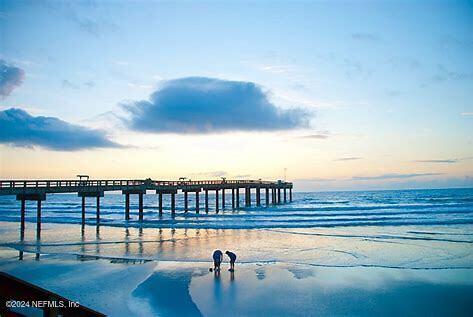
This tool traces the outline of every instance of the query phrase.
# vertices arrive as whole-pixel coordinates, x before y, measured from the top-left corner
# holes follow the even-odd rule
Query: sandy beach
[[[233,316],[284,316],[409,315],[469,316],[472,312],[473,276],[472,235],[464,234],[473,228],[466,225],[450,228],[441,235],[433,237],[430,233],[439,227],[425,227],[421,233],[410,227],[385,227],[297,229],[183,229],[127,228],[86,226],[83,237],[79,226],[71,224],[44,224],[41,243],[37,244],[32,236],[22,243],[17,238],[17,224],[1,222],[3,245],[0,252],[0,270],[4,271],[58,293],[111,316],[217,316],[223,313]],[[239,256],[235,273],[227,272],[228,258],[223,264],[220,276],[210,272],[212,250],[217,248],[234,250]],[[24,252],[22,261],[18,260],[20,250]],[[41,253],[38,260],[35,252]]]

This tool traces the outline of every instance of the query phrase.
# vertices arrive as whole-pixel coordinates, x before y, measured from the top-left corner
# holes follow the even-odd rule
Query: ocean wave
[[[176,228],[283,228],[334,227],[414,225],[418,226],[433,225],[444,226],[473,223],[473,189],[462,190],[427,190],[363,192],[311,193],[294,193],[294,202],[289,204],[262,206],[243,207],[238,210],[231,211],[231,194],[226,197],[227,208],[215,214],[215,197],[209,197],[209,213],[204,212],[203,199],[200,206],[201,210],[200,214],[195,214],[193,195],[189,196],[189,213],[184,212],[184,204],[182,195],[176,202],[176,216],[172,219],[168,200],[164,201],[163,216],[159,216],[157,202],[153,194],[144,197],[144,221],[138,223],[138,205],[134,199],[130,207],[131,221],[125,221],[123,194],[108,194],[101,201],[101,225],[161,228],[171,227]],[[51,194],[42,206],[42,223],[81,223],[81,206],[76,194]],[[19,204],[15,197],[3,196],[0,200],[0,221],[18,222],[20,217]],[[87,200],[86,209],[86,224],[95,224],[96,212],[95,201]],[[27,203],[26,222],[36,222],[36,211],[33,203]]]

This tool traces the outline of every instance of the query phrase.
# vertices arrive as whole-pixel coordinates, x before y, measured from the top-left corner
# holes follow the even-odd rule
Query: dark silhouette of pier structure
[[[108,191],[121,191],[125,197],[124,216],[125,220],[130,220],[130,195],[138,195],[138,220],[143,221],[143,196],[149,191],[154,191],[158,198],[158,208],[159,216],[163,215],[163,195],[170,195],[171,207],[171,216],[175,217],[176,209],[176,196],[180,191],[184,196],[184,213],[189,212],[188,197],[189,193],[195,195],[195,213],[200,213],[200,202],[199,193],[204,192],[204,212],[209,213],[209,192],[215,192],[215,212],[219,213],[220,208],[219,199],[221,193],[221,208],[225,209],[225,197],[226,191],[231,191],[231,205],[232,210],[240,209],[240,192],[243,191],[245,207],[251,207],[251,192],[255,192],[256,206],[262,206],[262,191],[264,191],[264,205],[266,206],[292,202],[292,183],[283,181],[243,180],[203,180],[193,181],[189,180],[169,181],[159,181],[150,179],[140,180],[90,180],[82,174],[80,179],[72,180],[0,180],[0,195],[16,195],[16,199],[21,202],[20,216],[20,239],[24,240],[26,201],[37,201],[37,225],[36,236],[39,241],[41,232],[41,204],[46,198],[47,194],[64,193],[77,193],[81,197],[82,227],[86,220],[85,214],[86,198],[96,198],[96,223],[100,224],[100,198]]]

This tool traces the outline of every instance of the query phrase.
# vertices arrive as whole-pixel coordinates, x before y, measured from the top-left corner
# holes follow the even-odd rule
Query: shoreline
[[[469,247],[473,242],[473,235],[467,234],[473,230],[473,226],[467,225],[444,228],[425,226],[420,231],[419,227],[407,226],[396,226],[352,228],[346,227],[332,228],[250,229],[181,229],[123,228],[87,225],[82,232],[80,225],[43,224],[42,235],[39,244],[32,230],[27,231],[24,241],[19,240],[17,224],[6,222],[0,222],[1,246],[12,248],[19,252],[45,254],[67,254],[92,258],[116,260],[151,261],[177,261],[198,263],[207,262],[212,251],[219,248],[232,249],[239,253],[239,263],[282,263],[307,264],[316,267],[379,267],[403,269],[453,269],[458,268],[469,269],[473,268],[473,253]],[[430,235],[434,231],[438,233],[434,236]]]

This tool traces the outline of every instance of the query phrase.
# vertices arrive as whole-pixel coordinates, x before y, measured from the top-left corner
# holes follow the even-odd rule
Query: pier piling
[[[184,212],[187,213],[188,211],[188,192],[186,191],[184,191]]]
[[[267,186],[265,189],[265,199],[266,207],[270,206],[269,205],[269,189]]]
[[[159,216],[161,217],[163,214],[163,195],[160,191],[158,194],[158,208]]]
[[[236,208],[239,209],[240,207],[240,198],[239,193],[239,189],[238,187],[234,190],[236,190]]]
[[[40,240],[41,232],[41,200],[37,200],[37,222],[36,235],[36,239],[39,240]]]
[[[125,194],[125,220],[127,220],[127,222],[130,218],[130,194],[126,193],[128,194]]]
[[[235,208],[235,190],[236,189],[232,188],[232,210],[236,209]]]
[[[143,193],[139,193],[138,196],[139,194],[139,221],[142,221],[143,219]]]
[[[98,224],[100,221],[100,196],[97,196],[96,207],[96,223]]]
[[[256,187],[256,204],[258,207],[261,206],[260,199],[260,187]]]
[[[175,217],[175,193],[173,193],[175,192],[171,193],[171,213],[172,217]]]
[[[225,208],[225,188],[222,188],[222,212]]]
[[[24,240],[25,224],[26,203],[25,199],[21,199],[21,209],[20,226],[20,240],[22,241]]]
[[[245,187],[245,207],[250,207],[251,205],[251,188],[249,187]]]
[[[82,196],[82,225],[85,225],[85,196]]]

